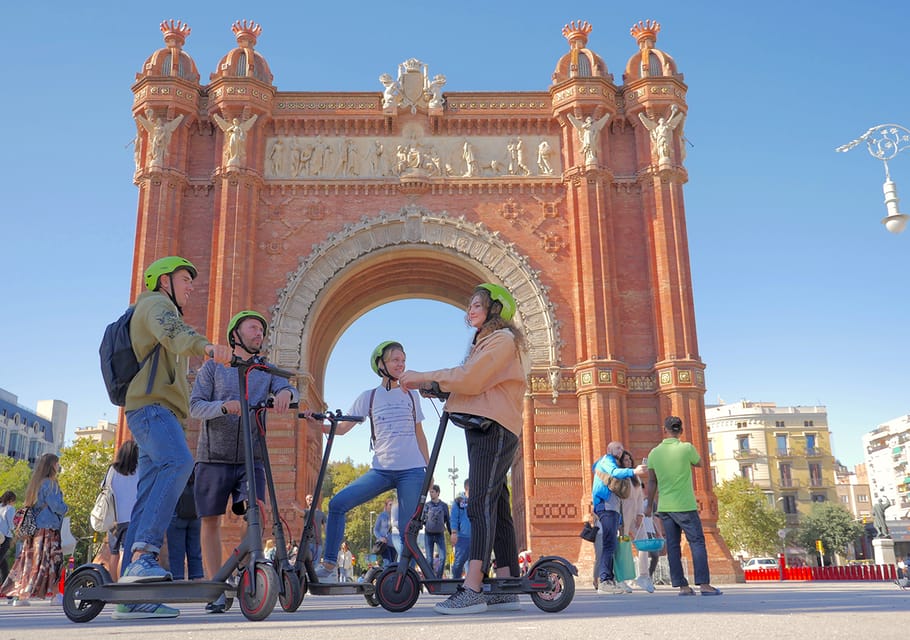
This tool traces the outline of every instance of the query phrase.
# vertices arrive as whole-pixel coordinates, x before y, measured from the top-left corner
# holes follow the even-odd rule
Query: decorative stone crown
[[[260,25],[251,20],[238,20],[232,26],[232,30],[236,37],[239,46],[244,47],[251,47],[255,46],[258,37],[261,33],[262,29]]]
[[[164,21],[160,24],[160,28],[164,36],[165,43],[170,47],[182,48],[185,43],[186,38],[191,32],[189,25],[181,21],[173,19],[169,21]]]
[[[562,33],[569,43],[572,48],[584,48],[587,43],[588,35],[593,29],[592,25],[586,21],[579,20],[573,21],[563,27]]]
[[[657,21],[651,20],[640,21],[630,29],[631,36],[636,39],[641,48],[649,41],[653,45],[662,26]]]

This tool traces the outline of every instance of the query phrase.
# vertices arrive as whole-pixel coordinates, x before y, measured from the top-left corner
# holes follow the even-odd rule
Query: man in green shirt
[[[683,427],[681,419],[671,415],[664,422],[665,439],[649,453],[647,460],[649,477],[647,506],[645,512],[646,517],[652,516],[652,505],[656,505],[655,496],[659,493],[659,514],[665,530],[668,560],[672,585],[679,588],[679,596],[695,595],[684,574],[681,561],[681,533],[685,533],[692,555],[695,582],[700,588],[701,595],[720,595],[721,591],[711,585],[705,540],[692,484],[692,467],[701,465],[701,458],[693,445],[679,440]]]

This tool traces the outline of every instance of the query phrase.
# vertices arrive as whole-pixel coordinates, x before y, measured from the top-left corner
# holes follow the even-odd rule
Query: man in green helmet
[[[190,400],[190,416],[204,421],[197,441],[195,496],[197,512],[202,521],[201,537],[205,575],[210,578],[216,574],[222,563],[221,521],[231,496],[234,513],[243,513],[248,499],[246,470],[240,417],[241,411],[239,383],[236,373],[208,361],[198,370]],[[228,340],[234,355],[244,360],[259,356],[268,327],[265,317],[254,310],[243,310],[232,317],[227,328]],[[298,401],[299,394],[286,379],[255,368],[247,378],[249,405],[257,405],[272,396],[275,410],[280,413],[286,412],[290,404]],[[265,501],[265,473],[258,439],[254,439],[255,481],[259,500]],[[206,610],[211,613],[222,613],[226,607],[223,593],[219,599],[207,605]]]
[[[197,270],[191,262],[177,255],[158,259],[143,274],[147,291],[138,296],[130,324],[130,338],[139,362],[157,349],[149,364],[143,366],[128,387],[125,408],[127,424],[139,448],[137,500],[133,509],[124,547],[128,555],[121,573],[120,582],[151,582],[171,579],[172,575],[158,564],[158,556],[165,534],[180,495],[193,468],[193,458],[187,445],[182,423],[188,417],[189,389],[186,364],[190,356],[209,356],[224,364],[230,363],[231,351],[228,346],[213,344],[182,321],[182,310],[189,300]],[[179,611],[160,603],[118,604],[112,616],[116,619],[159,618],[177,617]]]

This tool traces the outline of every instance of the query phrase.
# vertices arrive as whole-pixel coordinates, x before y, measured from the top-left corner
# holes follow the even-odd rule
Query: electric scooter
[[[417,508],[407,525],[403,549],[398,563],[388,566],[376,578],[375,597],[383,608],[394,613],[406,612],[417,602],[422,586],[432,595],[452,595],[462,583],[461,579],[437,579],[432,565],[418,546],[418,535],[425,522],[425,505],[447,426],[450,420],[448,411],[443,411],[428,464]],[[483,591],[489,594],[529,594],[534,604],[544,612],[559,612],[566,608],[574,597],[577,568],[566,559],[558,556],[544,556],[537,560],[522,577],[484,578]],[[446,400],[448,394],[439,390],[438,384],[434,382],[430,389],[420,389],[421,396]],[[484,566],[484,575],[489,575],[489,566]],[[420,574],[411,566],[415,561]]]
[[[250,499],[246,513],[247,529],[239,544],[225,563],[211,580],[197,581],[162,581],[139,583],[116,583],[104,566],[91,563],[81,565],[66,579],[63,597],[63,611],[71,621],[81,623],[93,620],[108,603],[179,602],[212,602],[224,593],[227,603],[237,597],[242,614],[251,621],[260,621],[269,616],[276,604],[279,590],[279,579],[272,564],[264,557],[262,547],[262,526],[258,501]],[[255,478],[252,437],[250,426],[250,407],[247,396],[247,375],[251,370],[258,369],[286,378],[294,377],[294,373],[279,369],[258,358],[243,360],[235,356],[230,364],[238,370],[241,408],[241,428],[245,450],[245,462],[249,496],[257,496]],[[237,572],[239,579],[236,587],[227,582]]]
[[[314,507],[309,510],[305,519],[294,568],[300,584],[299,599],[286,603],[282,602],[282,607],[289,612],[295,611],[300,605],[307,592],[319,596],[342,595],[363,595],[369,606],[378,606],[379,602],[375,598],[373,581],[380,570],[372,567],[364,577],[363,582],[328,582],[320,581],[314,568],[318,560],[313,558],[312,546],[316,539],[314,522],[315,516],[315,505],[319,504],[322,487],[338,424],[345,421],[362,422],[365,418],[361,416],[345,416],[337,409],[335,413],[313,413],[309,415],[314,419],[328,421],[330,427],[313,495]],[[301,413],[299,417],[307,417]]]

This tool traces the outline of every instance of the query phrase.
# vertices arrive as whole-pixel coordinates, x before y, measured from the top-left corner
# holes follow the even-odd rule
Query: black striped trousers
[[[469,468],[468,476],[470,491],[467,510],[471,528],[470,560],[482,560],[485,576],[489,569],[491,550],[495,553],[497,567],[509,567],[513,576],[520,576],[516,538],[510,503],[510,495],[507,484],[507,475],[518,449],[518,436],[494,421],[487,431],[465,429]]]

